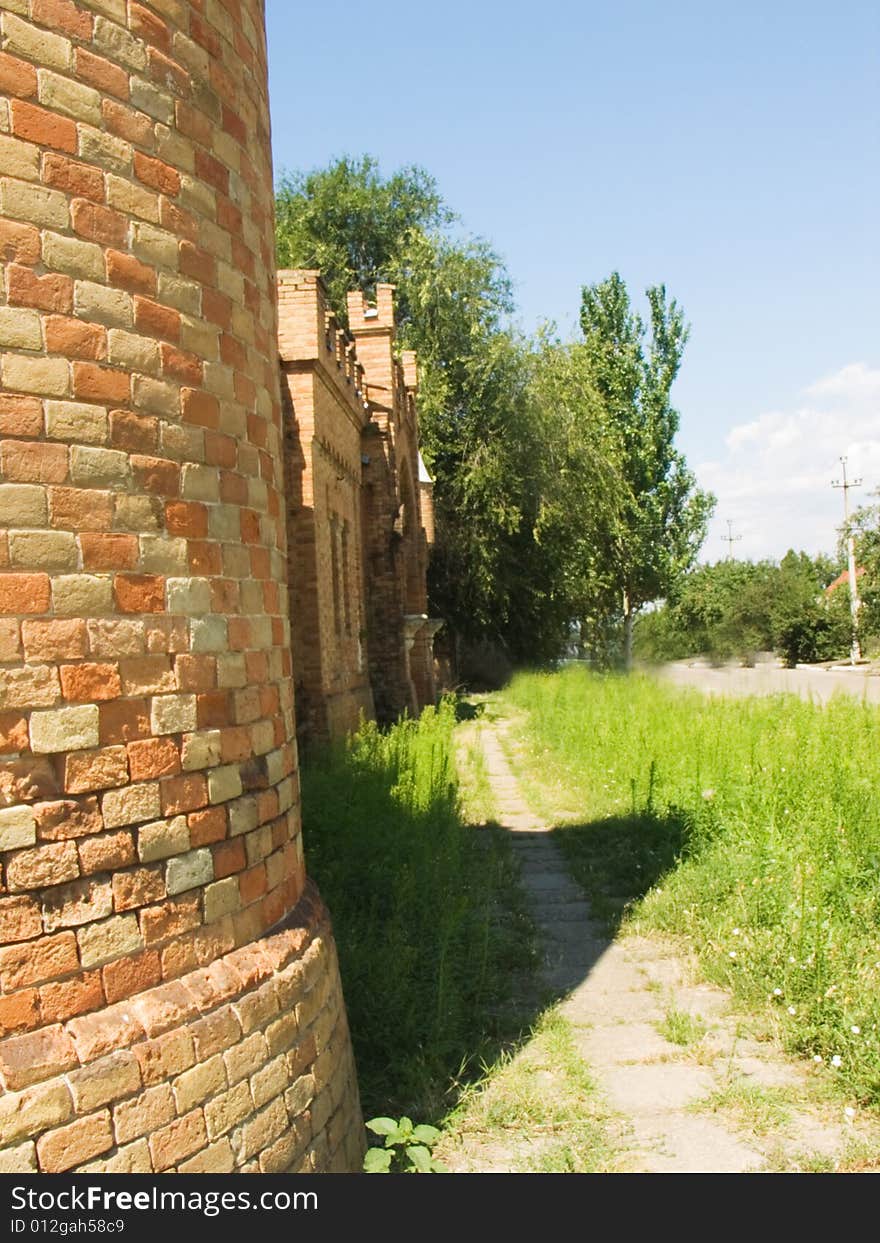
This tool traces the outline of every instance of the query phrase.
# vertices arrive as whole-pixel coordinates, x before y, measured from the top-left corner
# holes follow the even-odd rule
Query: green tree
[[[669,594],[675,583],[693,564],[704,538],[715,498],[697,488],[695,478],[674,443],[680,420],[670,401],[670,389],[677,375],[689,332],[680,306],[667,298],[664,285],[649,288],[650,334],[640,315],[632,307],[624,281],[616,271],[606,281],[583,288],[580,321],[595,387],[618,446],[619,525],[611,554],[611,567],[623,617],[625,662],[631,664],[633,619],[643,605]]]
[[[512,302],[509,278],[500,260],[484,240],[462,235],[457,218],[444,202],[432,177],[420,168],[404,168],[386,179],[372,157],[338,159],[324,169],[282,177],[276,202],[278,264],[320,269],[334,307],[344,322],[346,290],[357,287],[371,295],[379,281],[395,283],[399,346],[417,350],[420,363],[420,427],[424,457],[434,477],[438,546],[429,577],[432,605],[456,633],[467,638],[491,637],[501,640],[516,658],[550,652],[558,630],[548,573],[536,553],[535,526],[539,516],[543,452],[529,392],[530,350],[506,325]]]
[[[880,635],[880,490],[874,493],[876,500],[870,504],[859,507],[852,516],[850,523],[855,539],[857,566],[866,572],[857,580],[862,604],[859,621],[862,634],[870,639]]]

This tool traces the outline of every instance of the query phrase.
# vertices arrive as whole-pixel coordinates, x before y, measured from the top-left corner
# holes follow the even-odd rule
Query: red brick
[[[149,187],[163,194],[176,196],[180,189],[180,176],[176,169],[163,161],[135,151],[133,167],[136,178]]]
[[[8,53],[0,52],[0,92],[7,95],[25,98],[36,95],[37,89],[37,78],[35,68],[31,65]]]
[[[45,153],[42,162],[42,179],[45,184],[69,194],[91,200],[97,203],[103,203],[105,195],[104,177],[101,170],[92,166],[75,161],[55,153]]]
[[[150,732],[150,721],[148,708],[145,699],[126,699],[99,705],[99,736],[102,744],[117,744],[126,743],[132,740],[148,736]]]
[[[111,445],[115,448],[122,449],[132,454],[149,453],[155,450],[158,444],[159,427],[157,418],[123,410],[113,410],[110,415],[110,429]]]
[[[235,438],[227,435],[209,430],[205,430],[205,460],[207,464],[230,469],[235,467],[237,461],[238,447]]]
[[[165,579],[161,576],[141,574],[117,574],[114,578],[114,595],[118,610],[123,613],[148,613],[163,612],[165,607]]]
[[[165,459],[132,454],[131,463],[135,485],[138,491],[144,491],[165,497],[175,497],[179,495],[180,487],[180,467],[179,463]]]
[[[16,712],[0,712],[0,754],[16,753],[29,750],[29,740],[27,719]]]
[[[132,779],[136,781],[153,779],[178,774],[181,770],[179,750],[170,737],[163,737],[136,741],[128,744],[128,753]]]
[[[187,895],[170,899],[159,905],[142,909],[139,914],[139,922],[144,941],[148,946],[157,944],[172,937],[178,937],[200,925],[201,915],[198,895]]]
[[[200,654],[191,654],[183,653],[176,656],[175,661],[175,673],[177,678],[178,686],[181,691],[196,692],[204,692],[216,688],[216,658]]]
[[[0,948],[0,982],[4,991],[9,992],[75,972],[79,967],[76,939],[72,932],[67,931],[57,935]]]
[[[155,141],[154,134],[154,122],[152,118],[130,107],[112,100],[104,99],[102,103],[102,114],[108,130],[115,135],[129,142],[148,147],[152,147]]]
[[[243,505],[247,503],[248,494],[247,481],[239,474],[228,471],[220,471],[220,499],[226,503],[238,505]]]
[[[199,234],[199,226],[197,218],[191,213],[183,209],[172,200],[163,197],[160,202],[160,220],[163,227],[177,236],[186,238],[191,241],[197,241]]]
[[[0,443],[3,473],[7,481],[41,483],[61,483],[66,479],[68,472],[68,446],[41,442],[26,442],[7,440]]]
[[[134,299],[135,325],[140,332],[175,342],[180,340],[180,313],[174,309],[166,307],[149,299],[136,295]]]
[[[190,540],[187,547],[188,563],[190,572],[195,575],[214,577],[222,574],[222,549],[219,544],[200,541]]]
[[[15,136],[30,142],[74,154],[77,150],[77,134],[76,125],[74,121],[20,99],[15,99],[11,103],[12,119],[12,130]]]
[[[96,490],[52,487],[49,492],[50,523],[52,527],[77,531],[108,531],[112,525],[113,519],[113,493]]]
[[[0,613],[11,614],[36,614],[48,611],[51,597],[49,578],[47,574],[12,574],[8,573],[3,575],[3,591],[0,597]]]
[[[72,358],[97,361],[106,358],[107,348],[107,331],[105,327],[64,316],[47,316],[44,321],[46,348],[49,353],[57,353]]]
[[[261,863],[239,874],[239,888],[242,904],[246,905],[265,894],[267,890],[267,881],[265,865]]]
[[[154,951],[145,952],[110,963],[102,968],[103,983],[108,1002],[112,1004],[157,985],[161,982],[161,967],[158,953]]]
[[[43,428],[42,405],[39,398],[0,394],[0,434],[8,436],[27,437],[40,437]],[[0,220],[0,230],[4,223]]]
[[[51,1023],[64,1022],[102,1007],[105,1001],[100,972],[86,972],[65,981],[48,983],[41,986],[39,991],[42,1021]]]
[[[83,875],[91,875],[98,872],[112,871],[129,866],[137,860],[131,831],[123,830],[80,839],[77,846]]]
[[[218,806],[197,811],[190,813],[187,818],[191,847],[201,846],[224,840],[226,833],[226,811],[224,807]]]
[[[4,1037],[16,1033],[33,1029],[40,1025],[39,993],[34,989],[28,989],[0,998],[0,1036]]]
[[[126,752],[120,745],[111,747],[67,753],[63,760],[65,793],[82,794],[94,791],[122,787],[129,781]]]
[[[47,27],[51,30],[62,33],[84,41],[90,40],[92,36],[92,16],[83,10],[71,0],[31,0],[31,18],[34,22]]]
[[[149,1145],[154,1168],[157,1172],[162,1172],[208,1144],[203,1115],[201,1109],[193,1111],[156,1131],[149,1138]]]
[[[223,163],[207,152],[197,147],[195,151],[195,170],[198,177],[205,181],[226,196],[229,189],[229,171]]]
[[[165,779],[160,783],[163,813],[168,816],[196,810],[206,806],[208,802],[207,781],[201,773],[196,773]]]
[[[203,538],[207,535],[208,527],[207,507],[203,504],[192,502],[177,501],[168,503],[165,507],[166,529],[170,535],[194,538]]]
[[[7,269],[8,300],[10,305],[34,307],[45,311],[68,312],[73,308],[73,281],[71,277],[51,272],[40,277],[30,269],[11,263]]]
[[[73,381],[74,393],[78,398],[100,402],[123,402],[129,399],[131,378],[128,372],[118,371],[94,363],[76,362],[73,365]]]
[[[222,728],[230,725],[230,704],[228,692],[220,691],[216,691],[197,695],[197,724],[200,729],[209,728]]]
[[[183,388],[181,392],[181,413],[184,421],[203,427],[214,429],[218,427],[220,414],[219,401],[215,396],[198,390]]]
[[[123,214],[78,197],[71,202],[71,217],[74,230],[79,236],[106,246],[121,246],[128,236],[128,220]],[[115,282],[109,271],[109,255],[108,258],[108,280]]]
[[[143,263],[131,255],[111,249],[106,254],[108,282],[114,286],[134,293],[155,295],[157,288],[157,277],[154,269]]]
[[[203,377],[203,366],[201,361],[196,355],[178,349],[174,346],[163,342],[161,346],[161,353],[163,373],[187,384],[201,384]]]
[[[117,665],[102,663],[84,663],[75,665],[61,665],[60,676],[64,698],[70,701],[89,703],[117,698],[121,693],[121,687]]]
[[[105,1109],[77,1120],[58,1129],[42,1135],[37,1142],[37,1151],[40,1170],[44,1173],[62,1173],[88,1161],[112,1148],[114,1143],[109,1110]]]
[[[0,897],[0,941],[5,944],[30,940],[42,935],[42,921],[40,905],[34,900],[26,896]]]
[[[153,12],[139,4],[131,2],[129,6],[129,25],[132,34],[145,41],[167,52],[171,50],[171,37],[167,25]]]
[[[244,842],[241,836],[224,842],[215,846],[213,852],[215,881],[246,870],[247,863]]]
[[[109,570],[132,569],[137,566],[139,555],[138,539],[135,535],[83,533],[80,538],[84,570]]]
[[[96,797],[87,797],[74,800],[68,799],[35,804],[34,809],[37,825],[37,834],[39,839],[53,841],[70,839],[98,833],[104,827]]]
[[[179,242],[179,269],[182,274],[207,285],[216,286],[216,261],[208,252],[203,250],[189,240],[184,239]]]
[[[161,864],[151,867],[143,867],[116,873],[112,879],[114,906],[115,911],[126,911],[160,901],[167,897]]]
[[[129,98],[129,75],[125,70],[110,61],[79,46],[76,50],[76,75],[78,79],[104,93],[108,93],[123,99]]]

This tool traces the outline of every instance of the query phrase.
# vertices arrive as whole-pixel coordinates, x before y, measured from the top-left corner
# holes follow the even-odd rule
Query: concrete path
[[[480,734],[499,823],[509,831],[530,907],[544,943],[543,981],[562,1001],[562,1011],[573,1027],[577,1047],[612,1108],[622,1118],[622,1150],[616,1169],[639,1172],[746,1172],[769,1167],[797,1168],[801,1154],[834,1158],[843,1152],[853,1131],[838,1105],[825,1117],[809,1101],[809,1068],[790,1062],[776,1047],[741,1036],[724,991],[694,981],[693,971],[673,950],[651,939],[629,937],[610,942],[592,919],[582,891],[571,879],[549,829],[530,812],[506,755],[498,725],[482,724]],[[736,1110],[745,1085],[745,1098],[752,1089],[763,1089],[794,1102],[784,1132],[760,1136],[760,1125]],[[671,1009],[686,1012],[707,1029],[691,1048],[671,1043],[658,1030]],[[469,1169],[511,1168],[494,1144],[491,1159],[472,1159]],[[727,1090],[729,1109],[693,1108],[710,1095]]]
[[[823,703],[828,701],[833,695],[842,693],[880,705],[880,676],[867,674],[859,668],[834,670],[815,668],[785,669],[773,663],[761,663],[752,668],[744,668],[734,665],[717,668],[698,662],[681,661],[662,666],[657,672],[662,679],[680,686],[691,686],[710,694],[733,695],[766,695],[784,692]]]

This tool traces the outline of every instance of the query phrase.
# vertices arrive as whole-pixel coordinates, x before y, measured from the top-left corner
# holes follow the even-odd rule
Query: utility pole
[[[843,491],[845,528],[847,540],[849,589],[852,624],[851,662],[854,666],[861,658],[861,654],[858,630],[858,616],[861,604],[858,593],[854,538],[849,523],[849,491],[858,487],[862,482],[861,477],[850,481],[847,477],[847,459],[844,455],[840,460],[842,467],[842,479],[833,481],[831,486]]]
[[[728,559],[733,559],[733,544],[742,540],[742,535],[733,535],[733,520],[726,520],[728,528],[728,535],[721,538],[728,544]]]

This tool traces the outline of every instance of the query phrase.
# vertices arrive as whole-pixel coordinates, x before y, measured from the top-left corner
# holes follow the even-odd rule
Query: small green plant
[[[365,1124],[374,1134],[385,1137],[385,1146],[368,1148],[362,1167],[366,1173],[442,1173],[447,1172],[444,1166],[432,1157],[431,1150],[441,1134],[437,1128],[427,1125],[414,1125],[410,1118],[404,1116],[397,1120],[386,1117],[373,1118]]]
[[[684,1047],[699,1042],[706,1033],[706,1026],[699,1017],[671,1006],[667,1010],[663,1021],[657,1024],[658,1032],[670,1042]]]

